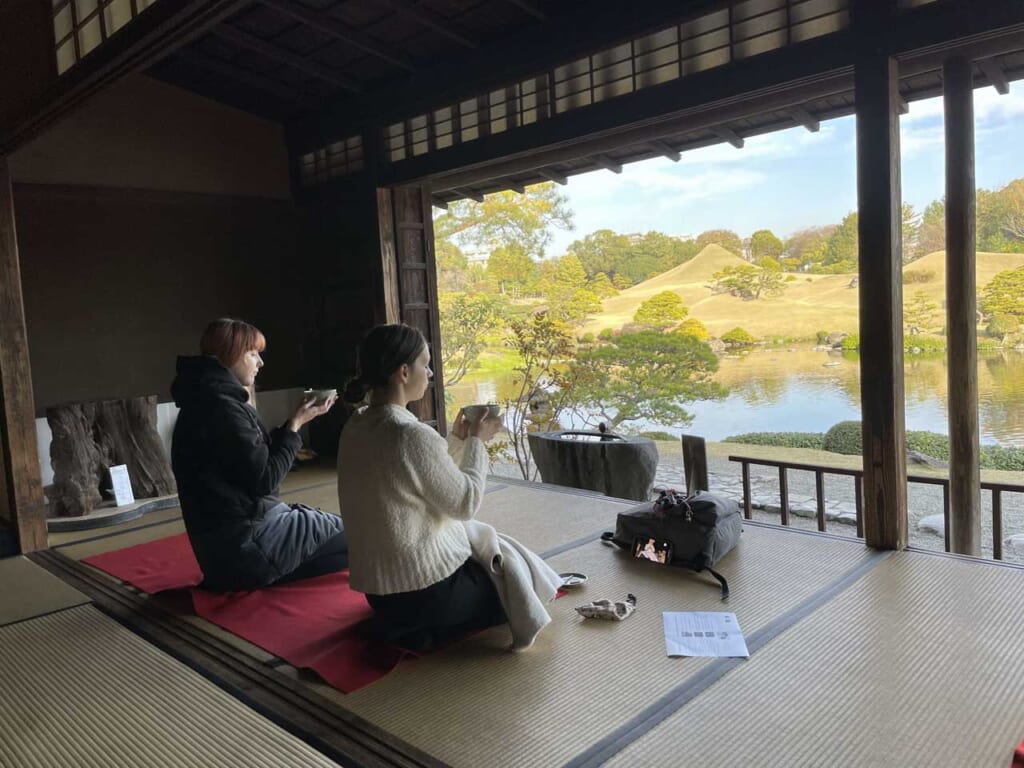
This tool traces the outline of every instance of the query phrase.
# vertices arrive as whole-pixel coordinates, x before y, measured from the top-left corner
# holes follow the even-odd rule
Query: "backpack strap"
[[[730,590],[727,581],[723,575],[709,567],[704,567],[703,569],[710,573],[721,585],[721,601],[727,601],[730,593]]]

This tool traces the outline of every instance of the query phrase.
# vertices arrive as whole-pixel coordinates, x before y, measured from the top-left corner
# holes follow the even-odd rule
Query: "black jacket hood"
[[[225,367],[215,356],[179,356],[177,360],[176,377],[171,386],[171,391],[175,404],[180,408],[196,404],[201,398],[216,395],[231,397],[243,402],[248,401],[248,393],[230,370]]]

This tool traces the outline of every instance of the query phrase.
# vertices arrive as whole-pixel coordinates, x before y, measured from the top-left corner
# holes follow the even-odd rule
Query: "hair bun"
[[[346,385],[343,392],[343,399],[349,403],[359,403],[364,400],[369,390],[368,386],[359,375],[351,379]]]

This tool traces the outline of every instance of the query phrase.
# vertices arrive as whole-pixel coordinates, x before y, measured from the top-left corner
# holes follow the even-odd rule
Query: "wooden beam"
[[[1005,73],[999,63],[995,58],[987,58],[977,61],[978,65],[990,83],[1000,95],[1007,95],[1009,92],[1009,82]]]
[[[347,90],[357,93],[361,92],[361,86],[350,79],[332,69],[312,60],[280,48],[264,40],[225,24],[212,28],[211,33],[238,46],[255,51],[275,60]]]
[[[568,177],[564,174],[559,173],[547,168],[536,169],[536,173],[546,179],[562,186],[568,185]]]
[[[434,61],[403,81],[396,81],[392,87],[369,92],[355,103],[337,103],[315,118],[298,122],[291,132],[301,143],[322,141],[324,134],[351,135],[354,122],[388,124],[416,114],[473,98],[482,93],[502,88],[515,81],[543,75],[551,69],[633,37],[649,34],[689,18],[695,18],[726,5],[731,0],[689,0],[684,5],[677,0],[647,0],[626,7],[620,0],[588,0],[585,14],[573,3],[548,4],[549,19],[543,24],[530,24],[476,49]]]
[[[402,54],[372,40],[366,35],[349,27],[325,12],[314,10],[290,0],[258,0],[262,4],[303,23],[308,26],[409,72],[415,71],[415,65]]]
[[[622,164],[618,163],[603,155],[597,155],[592,160],[599,166],[616,174],[622,174]]]
[[[408,0],[385,0],[385,4],[389,5],[398,12],[411,18],[423,25],[469,49],[474,49],[478,48],[478,44],[453,29],[447,21],[437,14],[413,3]]]
[[[820,124],[818,120],[807,112],[807,110],[801,107],[796,107],[790,110],[793,120],[799,125],[803,125],[809,132],[818,132],[820,129]]]
[[[946,296],[948,360],[948,419],[950,443],[949,490],[950,495],[949,540],[951,552],[975,556],[981,556],[981,528],[980,455],[978,411],[977,310],[976,286],[975,161],[972,64],[966,57],[953,57],[943,66],[946,169]]]
[[[532,3],[525,0],[506,0],[511,4],[523,10],[529,14],[542,21],[547,19],[547,14]]]
[[[618,98],[619,103],[603,102],[538,123],[493,136],[486,142],[468,142],[444,152],[450,159],[426,155],[380,168],[389,181],[432,176],[432,184],[439,189],[477,184],[481,178],[518,175],[570,161],[581,161],[631,145],[644,144],[700,129],[710,129],[725,122],[746,119],[768,111],[783,111],[810,98],[848,93],[853,86],[853,77],[844,73],[818,79],[814,84],[791,90],[774,90],[770,93],[744,91],[746,87],[754,87],[759,72],[764,74],[765,67],[748,67],[745,59],[742,77],[727,67],[694,75],[688,84],[683,80],[646,91]],[[672,92],[677,116],[643,125],[614,128],[624,109],[645,117],[649,113],[642,106],[634,112],[626,100],[660,100],[665,92]],[[711,92],[730,101],[719,109],[708,109],[705,100]]]
[[[736,148],[740,149],[744,147],[744,139],[742,138],[732,130],[725,126],[716,126],[711,129],[713,133]]]
[[[895,60],[871,45],[871,37],[864,37],[855,68],[859,258],[859,306],[864,487],[864,533],[867,546],[885,549],[904,549],[907,541],[907,523],[901,261],[901,203],[897,65]],[[866,36],[889,23],[887,15],[874,0],[861,0],[854,8],[854,19]]]
[[[35,425],[35,409],[21,281],[13,193],[7,159],[0,156],[0,488],[3,492],[0,502],[0,515],[13,525],[17,533],[20,550],[24,553],[47,548],[46,508],[42,488]]]
[[[481,193],[474,190],[463,188],[454,188],[453,191],[463,196],[473,200],[479,203],[484,203],[484,195]]]
[[[188,62],[217,73],[237,82],[271,95],[295,105],[308,107],[314,102],[301,91],[287,86],[282,83],[257,74],[232,63],[206,54],[190,47],[179,52],[177,56]]]
[[[521,184],[509,181],[507,184],[508,187],[519,194],[525,194],[525,186]]]
[[[48,91],[45,99],[9,119],[4,117],[0,126],[0,155],[8,154],[38,135],[88,98],[119,78],[133,72],[141,71],[207,32],[209,28],[235,13],[252,0],[160,0],[142,13],[58,79]],[[54,55],[51,50],[46,52],[49,59]],[[9,49],[0,44],[6,55]],[[5,20],[0,15],[0,25]]]
[[[448,210],[449,202],[436,197],[433,197],[431,201],[433,206],[439,208],[443,210]]]
[[[900,94],[898,94],[897,101],[898,111],[900,115],[909,114],[909,105],[905,98]]]
[[[674,149],[664,141],[660,140],[655,140],[650,143],[664,156],[674,162],[678,162],[681,158],[681,154],[678,150]]]

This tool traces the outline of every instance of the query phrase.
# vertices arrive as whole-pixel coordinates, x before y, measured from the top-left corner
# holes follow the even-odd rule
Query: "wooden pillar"
[[[6,158],[0,157],[0,488],[3,492],[0,502],[0,515],[16,529],[20,550],[25,553],[47,547],[46,511],[42,489],[35,426],[35,411],[20,274],[12,186]]]
[[[903,549],[907,543],[907,521],[902,320],[901,249],[901,203],[897,65],[884,48],[885,11],[881,3],[860,2],[854,18],[861,37],[855,67],[859,244],[859,305],[864,486],[864,534],[868,546],[886,549]]]
[[[958,56],[946,61],[943,66],[946,164],[946,286],[948,365],[948,420],[950,440],[950,532],[949,539],[951,551],[962,554],[981,556],[980,456],[978,410],[978,377],[976,315],[976,253],[974,127],[972,65],[966,58]]]

